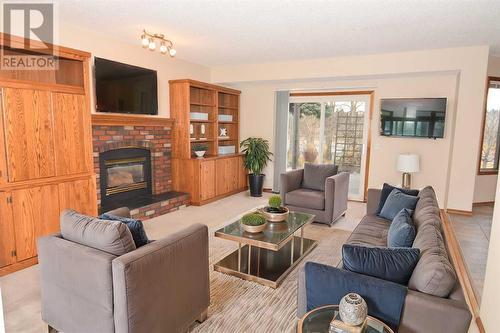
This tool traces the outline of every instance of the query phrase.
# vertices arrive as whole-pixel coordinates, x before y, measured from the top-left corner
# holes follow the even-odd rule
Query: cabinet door
[[[210,199],[214,197],[216,192],[215,187],[215,160],[207,161],[200,162],[200,197],[201,201]]]
[[[97,215],[96,191],[95,190],[96,185],[94,179],[85,179],[68,182],[58,184],[59,190],[59,197],[60,211],[67,209],[72,209],[80,213],[93,216]]]
[[[216,160],[216,195],[222,195],[233,191],[238,188],[238,177],[239,177],[237,168],[238,164],[238,158],[224,158]]]
[[[81,95],[64,93],[52,93],[52,107],[54,118],[54,133],[55,143],[56,171],[57,175],[67,175],[88,172],[89,167],[90,155],[89,146],[91,139],[87,137],[90,124],[87,115],[85,96]]]
[[[248,173],[244,166],[243,160],[243,156],[239,156],[238,159],[238,172],[239,176],[238,181],[238,189],[242,189],[246,188],[247,185]]]
[[[10,193],[0,192],[0,268],[11,264],[15,262],[16,258],[14,254],[16,244],[15,243],[14,227],[13,224],[12,211],[11,207],[9,203],[10,199]]]
[[[58,189],[57,185],[46,185],[44,186],[12,191],[12,207],[15,235],[17,260],[20,261],[33,257],[37,255],[36,246],[36,240],[38,237],[59,231],[59,204]]]
[[[9,179],[11,182],[55,176],[54,148],[52,115],[50,103],[50,92],[26,89],[3,88],[4,127],[6,142],[6,150]]]

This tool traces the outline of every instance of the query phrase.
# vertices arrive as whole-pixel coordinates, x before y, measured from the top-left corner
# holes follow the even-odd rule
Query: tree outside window
[[[498,173],[500,149],[500,99],[500,78],[490,77],[488,81],[488,87],[484,122],[482,143],[481,150],[479,170],[479,174],[487,174]]]

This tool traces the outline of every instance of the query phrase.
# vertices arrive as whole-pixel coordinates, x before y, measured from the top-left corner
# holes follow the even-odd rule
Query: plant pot
[[[257,175],[253,174],[249,174],[248,177],[249,186],[250,190],[250,195],[253,197],[262,197],[263,185],[265,175],[263,174]]]
[[[255,226],[247,225],[243,223],[241,223],[244,230],[245,231],[249,233],[258,233],[263,232],[266,228],[267,223],[265,223],[261,225]]]
[[[206,152],[207,151],[195,151],[196,156],[199,158],[203,158]]]
[[[289,212],[288,208],[284,207],[280,207],[281,211],[282,212],[277,212],[270,209],[271,208],[267,206],[260,209],[261,214],[265,217],[267,221],[274,222],[281,222],[286,220],[289,214]]]

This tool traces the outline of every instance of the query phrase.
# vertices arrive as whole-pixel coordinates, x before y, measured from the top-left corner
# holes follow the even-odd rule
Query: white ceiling
[[[492,54],[500,54],[500,0],[378,0],[370,1],[270,0],[266,1],[218,0],[207,1],[197,0],[136,1],[130,0],[113,1],[95,0],[59,0],[60,20],[86,29],[106,32],[115,38],[140,46],[140,35],[143,28],[165,34],[174,42],[178,58],[210,66],[229,64],[260,63],[277,61],[389,52],[475,45],[490,45]]]

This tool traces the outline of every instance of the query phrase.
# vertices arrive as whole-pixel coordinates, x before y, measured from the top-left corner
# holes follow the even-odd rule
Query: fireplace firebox
[[[122,148],[105,151],[99,154],[100,174],[101,207],[103,211],[117,207],[115,206],[126,205],[131,199],[143,197],[151,197],[152,193],[151,166],[151,154],[149,149],[137,148]]]

